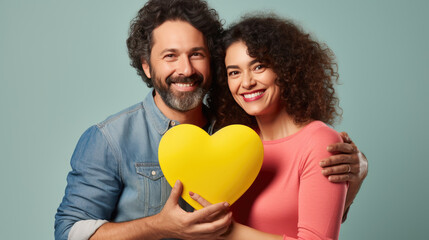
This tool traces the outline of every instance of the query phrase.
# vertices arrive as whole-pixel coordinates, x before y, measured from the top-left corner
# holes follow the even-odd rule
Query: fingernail
[[[176,187],[180,184],[180,180],[176,180],[174,187]]]
[[[230,206],[228,202],[225,202],[224,205],[225,207],[229,207]]]
[[[194,194],[192,191],[189,191],[189,195],[192,197]]]
[[[332,149],[331,145],[330,147],[329,145],[327,148],[327,151],[331,151]]]
[[[322,166],[323,166],[327,163],[324,161],[322,161],[319,163],[321,167]]]

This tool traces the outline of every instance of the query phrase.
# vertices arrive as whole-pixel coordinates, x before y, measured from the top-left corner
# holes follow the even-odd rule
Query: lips
[[[174,83],[179,87],[192,87],[194,84],[195,83]]]
[[[177,90],[177,91],[184,92],[194,91],[197,87],[198,85],[199,84],[195,82],[189,83],[184,83],[176,82],[178,83],[173,83],[170,85],[175,87],[173,88]]]
[[[254,91],[249,93],[245,93],[241,94],[242,96],[244,101],[247,102],[255,101],[263,97],[265,90],[256,90],[258,91]]]
[[[194,91],[203,80],[203,76],[200,74],[196,74],[196,73],[188,77],[181,76],[175,77],[171,76],[167,77],[166,82],[169,85],[173,85],[176,90],[181,91]]]

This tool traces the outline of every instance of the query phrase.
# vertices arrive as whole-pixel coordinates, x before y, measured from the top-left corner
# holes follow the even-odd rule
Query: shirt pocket
[[[144,203],[145,213],[147,210],[149,215],[159,213],[169,196],[171,188],[165,178],[158,163],[135,163],[136,173],[138,174],[141,186],[139,192],[139,199]]]

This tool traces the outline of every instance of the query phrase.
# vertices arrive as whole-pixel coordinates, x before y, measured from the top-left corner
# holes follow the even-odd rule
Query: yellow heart
[[[197,210],[203,208],[189,196],[189,191],[197,193],[212,203],[216,203],[225,201],[232,204],[250,187],[258,174],[262,165],[263,157],[263,146],[258,134],[248,127],[243,125],[231,125],[223,128],[211,136],[199,127],[188,124],[182,124],[168,130],[161,140],[158,151],[159,155],[159,163],[166,179],[171,186],[175,185],[176,180],[180,180],[183,184],[182,198]]]

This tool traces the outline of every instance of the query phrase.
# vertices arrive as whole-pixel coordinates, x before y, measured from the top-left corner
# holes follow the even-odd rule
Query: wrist
[[[158,214],[154,215],[153,216],[141,219],[142,220],[143,220],[145,224],[141,224],[140,226],[142,226],[147,229],[145,230],[151,234],[148,235],[150,235],[149,239],[162,239],[171,237],[166,230],[166,228],[163,221],[161,216],[159,212]]]
[[[235,230],[237,223],[233,220],[229,226],[228,229],[222,236],[225,237],[225,240],[234,239],[232,238],[233,232]]]

